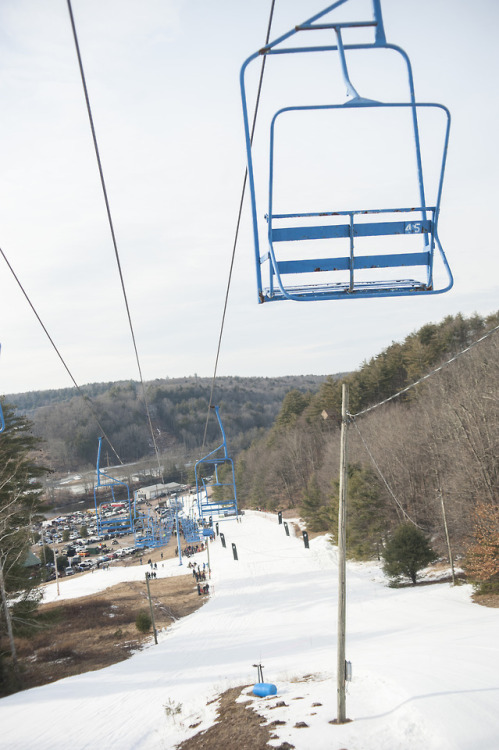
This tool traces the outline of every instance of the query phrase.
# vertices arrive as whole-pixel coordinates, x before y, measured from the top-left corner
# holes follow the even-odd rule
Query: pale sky
[[[213,372],[245,163],[238,71],[246,58],[264,44],[271,0],[188,0],[73,0],[73,9],[144,380]],[[451,141],[438,231],[455,277],[454,290],[442,296],[333,302],[257,304],[249,203],[245,203],[218,371],[220,375],[326,374],[352,369],[422,325],[456,313],[485,315],[498,309],[499,256],[494,225],[498,202],[497,96],[499,3],[489,0],[381,0],[387,40],[404,48],[412,61],[418,100],[444,103],[452,113]],[[78,383],[139,378],[93,148],[65,0],[1,0],[0,13],[0,244]],[[71,382],[1,257],[0,391],[8,393],[71,386]],[[272,39],[326,7],[324,0],[276,0]],[[270,69],[263,86],[262,113],[276,109],[283,95]],[[383,71],[354,69],[368,96],[386,83]],[[302,76],[294,68],[284,88],[288,93]],[[331,95],[336,93],[337,72],[331,65]],[[350,186],[354,195],[360,180],[357,172]],[[356,13],[366,0],[350,0]]]

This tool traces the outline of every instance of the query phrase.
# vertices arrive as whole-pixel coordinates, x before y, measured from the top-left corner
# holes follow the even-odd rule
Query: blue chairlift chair
[[[150,510],[135,517],[134,522],[134,544],[136,548],[155,548],[167,545],[171,537],[173,525],[171,519],[167,520],[153,516],[155,515]]]
[[[240,76],[251,201],[258,298],[259,303],[283,300],[307,301],[399,296],[444,293],[453,286],[452,275],[438,236],[437,228],[449,136],[450,114],[442,104],[416,102],[411,65],[407,54],[400,48],[386,42],[379,0],[373,0],[373,18],[367,21],[341,22],[323,18],[350,0],[339,0],[249,57],[243,65]],[[347,110],[356,112],[382,110],[392,113],[403,110],[409,113],[413,138],[419,205],[357,208],[353,210],[336,211],[324,201],[317,211],[276,213],[273,206],[276,163],[276,124],[298,114],[328,112],[334,115]],[[312,54],[326,53],[330,58],[332,51],[338,54],[342,77],[347,89],[347,101],[343,103],[324,103],[302,106],[294,104],[280,108],[272,118],[270,128],[268,208],[266,217],[268,250],[263,253],[260,248],[261,220],[257,214],[257,201],[255,181],[255,164],[248,112],[245,76],[249,64],[261,56]],[[350,81],[347,63],[347,51],[389,49],[401,56],[407,66],[408,101],[383,103],[361,97]],[[427,205],[419,122],[423,111],[439,112],[443,121],[442,152],[439,158],[435,204]],[[296,33],[331,30],[335,35],[336,45],[310,47],[286,47],[282,44]],[[374,28],[374,42],[359,44],[343,44],[343,32],[369,28]],[[327,257],[317,257],[299,249],[317,240],[327,241],[313,244],[327,247]],[[358,246],[363,244],[365,237],[382,249],[370,254],[359,254]],[[437,253],[444,279],[440,286],[435,285],[434,260]],[[262,283],[262,271],[268,269],[268,286]],[[343,255],[334,250],[339,246],[343,246]],[[390,238],[399,238],[395,246]],[[415,248],[413,240],[420,240]]]
[[[222,444],[198,461],[195,465],[195,475],[199,518],[202,522],[205,518],[224,520],[237,519],[238,510],[234,466],[233,460],[228,454],[226,437],[220,416],[218,406],[211,406],[215,411],[223,440]],[[225,477],[222,470],[226,468]]]
[[[118,480],[102,471],[100,467],[100,463],[102,442],[102,437],[99,437],[96,470],[97,481],[94,487],[94,500],[96,516],[97,532],[99,536],[103,536],[107,534],[123,532],[130,533],[133,529],[133,522],[132,511],[129,487],[126,483]],[[114,492],[117,487],[126,489],[126,497],[118,501],[125,504],[125,509],[118,518],[105,517],[108,508],[114,503],[118,502]],[[99,491],[102,487],[106,493],[105,498]]]

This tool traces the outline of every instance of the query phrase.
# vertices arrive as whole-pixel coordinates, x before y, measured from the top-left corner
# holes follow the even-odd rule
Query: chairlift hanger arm
[[[97,484],[98,487],[103,486],[109,486],[112,484],[117,484],[126,487],[128,492],[129,490],[128,484],[117,479],[106,473],[100,469],[100,465],[102,442],[103,437],[98,437],[98,449],[96,466]],[[110,482],[103,485],[100,480],[102,476],[110,480]]]
[[[261,48],[256,55],[266,54],[274,47],[281,44],[304,28],[308,30],[312,29],[314,23],[339,7],[347,3],[350,0],[337,0],[337,1],[305,21],[279,37],[265,45],[265,47]],[[373,0],[373,8],[376,22],[369,25],[380,25],[382,28],[382,18],[379,4],[379,0]],[[384,36],[384,31],[382,35]]]

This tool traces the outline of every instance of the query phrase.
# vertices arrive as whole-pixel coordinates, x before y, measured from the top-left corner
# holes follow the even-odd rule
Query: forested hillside
[[[140,384],[133,380],[114,383],[98,383],[85,386],[81,389],[91,404],[73,388],[8,395],[6,401],[15,405],[18,413],[27,415],[33,423],[35,434],[44,440],[44,463],[56,471],[71,472],[78,471],[95,465],[98,438],[101,432],[95,418],[95,413],[123,462],[127,463],[153,456],[154,451]],[[279,411],[285,394],[292,388],[306,394],[316,392],[326,377],[310,375],[273,378],[219,377],[216,382],[213,401],[219,406],[231,453],[235,454],[250,443],[260,431],[270,427]],[[173,457],[188,458],[202,447],[212,379],[193,377],[164,379],[146,383],[147,399],[158,446],[166,465]],[[207,445],[220,442],[220,432],[214,414],[208,423]],[[111,463],[117,463],[116,456],[110,455]]]
[[[431,537],[437,551],[446,554],[442,508],[446,509],[449,533],[456,554],[465,552],[473,538],[481,512],[482,527],[491,531],[495,517],[495,549],[499,541],[499,388],[499,334],[494,333],[427,380],[394,400],[352,420],[349,427],[349,491],[348,540],[349,554],[360,558],[377,555],[385,537],[398,523],[410,520]],[[288,392],[272,430],[239,455],[237,466],[238,498],[249,506],[271,508],[299,507],[310,529],[336,531],[340,445],[341,381],[329,377],[315,394]],[[343,380],[349,384],[351,415],[396,393],[460,351],[499,323],[499,313],[487,319],[450,317],[438,325],[426,325],[399,344],[394,344]]]

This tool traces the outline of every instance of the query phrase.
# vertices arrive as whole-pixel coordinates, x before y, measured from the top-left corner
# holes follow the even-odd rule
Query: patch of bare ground
[[[282,516],[284,519],[295,518],[300,516],[300,513],[299,508],[289,508],[282,511]]]
[[[151,639],[152,633],[143,635],[136,629],[135,622],[139,610],[149,610],[145,580],[119,584],[97,594],[73,600],[43,604],[39,608],[41,627],[37,634],[28,638],[15,638],[22,676],[22,689],[43,685],[70,676],[104,668],[127,658],[145,642]],[[190,575],[169,578],[149,580],[157,631],[167,627],[176,620],[192,613],[206,601],[206,597],[198,595],[195,581]],[[8,653],[8,643],[0,643],[2,650]]]
[[[480,605],[495,608],[499,608],[499,593],[497,594],[474,594],[472,597],[474,602]]]
[[[269,741],[275,737],[272,733],[272,725],[267,725],[265,719],[250,707],[246,707],[245,703],[236,702],[245,686],[241,686],[236,688],[232,688],[221,694],[216,723],[206,730],[200,732],[177,746],[177,750],[218,750],[222,747],[231,748],[237,748],[237,750],[291,750],[295,747],[286,742],[277,747],[269,745]]]

